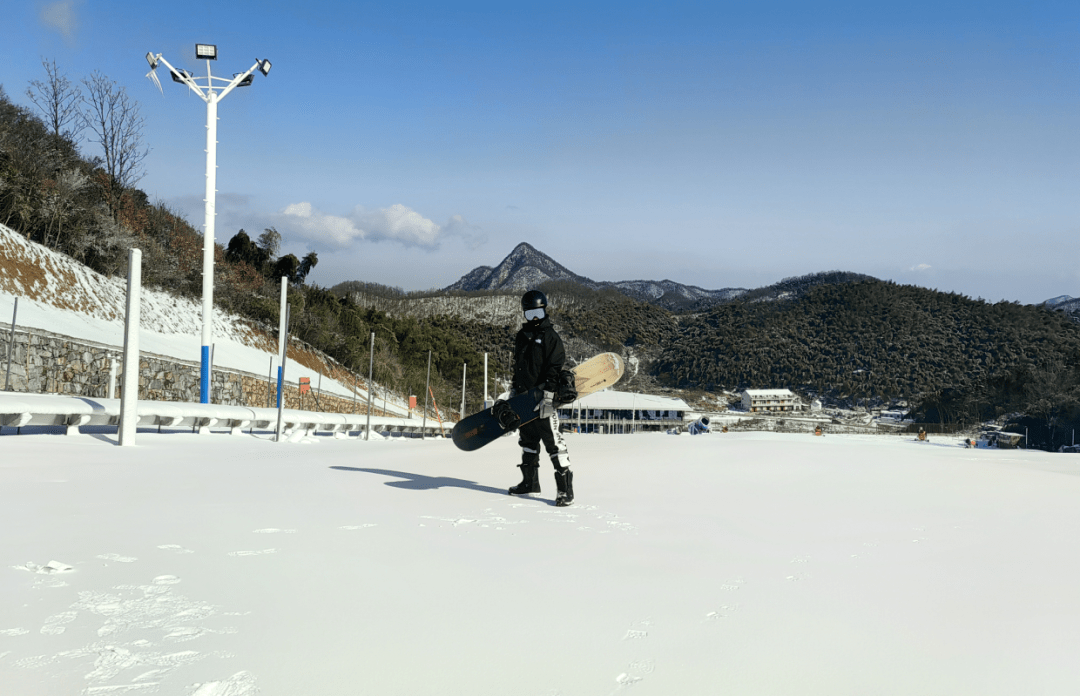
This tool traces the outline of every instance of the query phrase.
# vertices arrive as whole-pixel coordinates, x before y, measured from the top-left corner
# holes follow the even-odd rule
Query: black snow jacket
[[[521,393],[535,387],[540,387],[553,392],[558,385],[560,373],[565,363],[565,349],[549,318],[545,316],[538,325],[524,324],[516,335],[514,371],[512,384],[514,393]]]

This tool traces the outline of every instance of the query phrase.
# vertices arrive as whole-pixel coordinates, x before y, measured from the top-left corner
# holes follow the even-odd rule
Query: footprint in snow
[[[47,618],[40,632],[45,635],[59,635],[65,632],[65,625],[74,620],[77,616],[77,612],[72,611],[68,611]]]
[[[633,623],[626,633],[621,640],[643,639],[648,637],[648,629],[652,624],[651,619],[646,619]]]
[[[712,621],[729,617],[738,610],[739,606],[737,603],[733,605],[722,605],[717,609],[706,614],[704,619]]]
[[[256,678],[250,672],[242,671],[223,681],[209,682],[195,685],[195,690],[190,696],[254,696],[260,692],[256,682]]]
[[[627,671],[623,672],[616,676],[615,680],[618,685],[617,690],[631,686],[644,680],[645,676],[652,673],[655,668],[653,660],[637,660],[632,662],[628,666]]]
[[[97,556],[98,559],[124,563],[131,563],[137,561],[137,558],[128,556],[124,556],[114,553],[109,553],[107,554],[102,554]]]

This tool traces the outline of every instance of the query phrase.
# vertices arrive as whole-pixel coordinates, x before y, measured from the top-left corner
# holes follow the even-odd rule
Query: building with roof
[[[663,432],[670,428],[684,425],[691,410],[684,400],[643,394],[606,390],[588,395],[558,409],[560,422],[578,432],[607,433],[627,433],[649,431]]]
[[[797,396],[788,389],[747,389],[742,396],[742,408],[749,412],[789,412],[801,409],[801,405]]]

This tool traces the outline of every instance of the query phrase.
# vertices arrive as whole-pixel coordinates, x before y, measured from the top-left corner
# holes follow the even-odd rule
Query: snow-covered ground
[[[664,694],[993,695],[1080,693],[1080,594],[1075,590],[1080,564],[1080,458],[1036,452],[962,449],[952,440],[730,433],[694,437],[569,435],[578,499],[575,507],[555,508],[550,470],[543,474],[544,493],[525,499],[509,498],[504,489],[517,481],[518,450],[512,437],[467,455],[445,440],[319,441],[278,445],[257,437],[158,435],[141,437],[137,448],[116,448],[112,436],[2,436],[0,449],[0,694],[171,694],[207,696],[379,694],[558,695]]]

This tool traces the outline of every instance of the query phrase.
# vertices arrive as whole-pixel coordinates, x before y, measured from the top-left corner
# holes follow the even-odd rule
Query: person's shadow
[[[435,477],[412,473],[380,469],[338,466],[329,467],[336,470],[376,474],[402,479],[397,481],[388,481],[384,485],[409,490],[432,490],[447,487],[453,487],[469,489],[482,492],[506,495],[506,489],[496,488],[461,479],[448,477]]]

